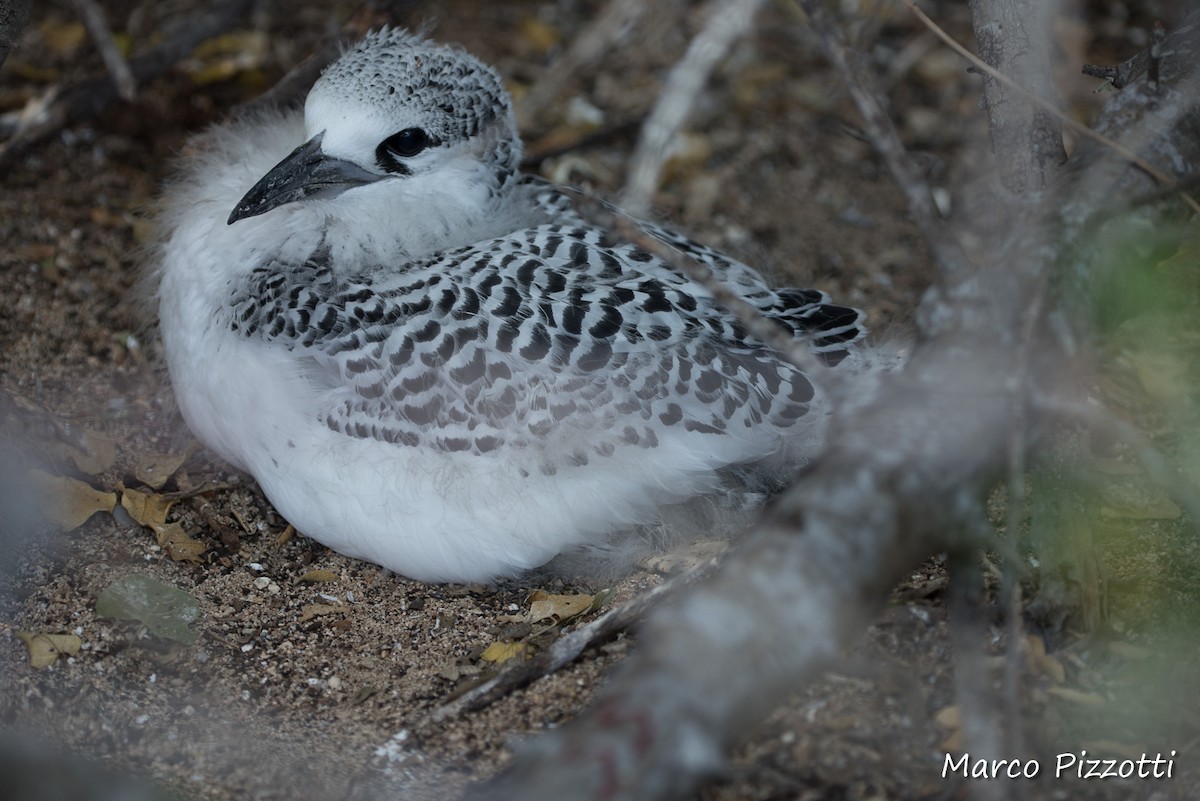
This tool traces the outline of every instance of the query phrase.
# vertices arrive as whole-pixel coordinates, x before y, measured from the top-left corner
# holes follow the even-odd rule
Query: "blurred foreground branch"
[[[1070,298],[1053,292],[1050,276],[1073,275],[1087,281],[1093,222],[1113,197],[1132,198],[1152,188],[1151,178],[1111,150],[1086,141],[1036,202],[1031,202],[993,245],[988,265],[931,290],[919,310],[920,341],[904,371],[883,376],[874,399],[838,418],[823,455],[774,506],[747,542],[713,577],[652,617],[640,636],[640,646],[609,684],[593,709],[562,730],[535,739],[508,771],[478,790],[475,797],[494,799],[673,799],[689,797],[698,785],[720,769],[725,753],[799,684],[812,679],[864,631],[893,585],[924,557],[957,544],[982,524],[984,492],[1005,474],[1012,448],[1033,449],[1054,420],[1048,399],[1077,397],[1078,376],[1070,374],[1083,345],[1071,331]],[[1158,89],[1150,103],[1146,81],[1140,77],[1110,101],[1096,128],[1176,178],[1194,172],[1200,157],[1200,81],[1192,56],[1200,46],[1199,11],[1163,43]],[[1020,427],[1014,430],[1012,408],[1028,409]]]

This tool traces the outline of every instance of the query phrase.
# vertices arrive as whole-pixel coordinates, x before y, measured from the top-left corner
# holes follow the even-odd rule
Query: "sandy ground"
[[[438,707],[496,669],[482,654],[495,641],[547,643],[558,630],[511,621],[529,610],[531,593],[585,594],[610,586],[609,607],[664,581],[661,573],[641,568],[617,581],[537,575],[492,586],[424,585],[334,553],[288,530],[248,477],[235,474],[192,441],[178,416],[152,330],[141,329],[130,295],[156,194],[188,136],[267,88],[350,16],[350,5],[306,3],[293,12],[266,5],[227,41],[198,54],[93,122],[66,130],[5,171],[0,202],[0,384],[15,405],[3,411],[6,550],[0,625],[0,726],[198,799],[446,798],[500,767],[522,740],[569,721],[638,640],[633,633],[589,651],[579,662],[481,711],[436,721]],[[856,131],[856,116],[800,24],[774,7],[716,77],[657,200],[663,217],[791,284],[816,286],[871,311],[877,330],[903,326],[931,277],[921,239],[906,221],[901,198]],[[1200,711],[1196,703],[1195,578],[1200,561],[1183,520],[1119,515],[1095,535],[1113,586],[1105,624],[1090,633],[1062,621],[1031,630],[1052,654],[1022,666],[1020,722],[1047,763],[1061,750],[1179,751],[1173,780],[1133,782],[1065,781],[1021,784],[1026,798],[1194,798]],[[940,562],[914,572],[843,666],[812,687],[801,687],[732,760],[724,779],[702,793],[702,799],[969,798],[971,783],[941,778],[955,702]],[[950,189],[985,168],[987,154],[974,79],[900,11],[880,11],[851,30],[870,49],[908,143],[927,160],[932,183]],[[644,30],[570,91],[528,137],[537,152],[595,112],[609,135],[539,163],[542,174],[614,193],[635,140],[626,123],[644,115],[690,30],[665,26]],[[500,67],[518,96],[595,12],[597,3],[437,3],[435,38],[459,42]],[[71,532],[40,525],[33,540],[11,538],[28,468],[73,477],[99,490],[152,489],[155,466],[175,504],[168,518],[204,548],[196,561],[173,561],[151,532],[124,513],[99,513]],[[51,84],[96,74],[100,62],[66,10],[44,5],[0,74],[0,112],[12,110]],[[189,592],[199,606],[195,643],[182,644],[97,613],[97,599],[109,584],[133,574]],[[1063,23],[1062,42],[1096,63],[1132,54],[1140,36],[1120,3],[1097,4],[1091,23]],[[75,634],[83,648],[45,669],[33,669],[18,631]],[[187,13],[191,2],[168,6],[107,3],[115,29],[146,37],[164,15]],[[956,35],[967,36],[966,9],[946,2],[938,17]],[[433,4],[412,3],[400,18],[412,24],[433,17]],[[989,617],[981,636],[1000,654],[999,617]],[[1072,96],[1094,106],[1093,83],[1073,83]],[[1112,458],[1110,481],[1137,482]],[[1122,398],[1143,410],[1136,387]],[[82,442],[94,459],[71,458]]]

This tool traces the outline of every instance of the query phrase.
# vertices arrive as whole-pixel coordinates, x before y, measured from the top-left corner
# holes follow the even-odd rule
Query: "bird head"
[[[260,215],[284,205],[309,200],[332,198],[359,187],[374,186],[387,197],[408,197],[417,205],[425,198],[452,194],[460,187],[496,193],[516,175],[521,149],[509,97],[495,71],[459,48],[438,44],[405,30],[385,28],[366,37],[332,64],[311,88],[303,112],[308,139],[260,179],[232,210],[227,223]]]

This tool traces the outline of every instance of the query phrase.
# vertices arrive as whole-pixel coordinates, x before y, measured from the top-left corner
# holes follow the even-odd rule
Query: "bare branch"
[[[845,38],[819,0],[795,0],[807,16],[818,35],[827,58],[841,75],[863,119],[867,137],[884,161],[897,184],[905,195],[910,214],[929,245],[940,270],[947,277],[965,275],[969,265],[959,242],[945,227],[928,186],[922,177],[922,171],[906,151],[895,126],[883,106],[868,74],[856,55],[847,46]]]
[[[721,755],[799,683],[810,679],[861,633],[895,581],[921,557],[956,544],[981,523],[983,491],[1006,474],[1014,435],[1023,450],[1037,445],[1044,405],[1030,404],[1026,430],[1011,431],[1012,393],[1033,391],[1050,398],[1073,396],[1062,366],[1072,362],[1074,344],[1050,323],[1058,305],[1040,304],[1046,273],[1085,256],[1075,249],[1105,197],[1144,186],[1146,177],[1108,150],[1084,151],[1065,168],[1059,187],[1068,203],[1055,196],[1028,210],[1019,235],[1002,244],[988,268],[927,295],[919,315],[922,339],[904,371],[884,376],[877,396],[836,419],[825,451],[798,483],[777,501],[735,560],[728,560],[708,582],[651,616],[635,653],[611,681],[592,710],[567,727],[539,738],[506,772],[476,794],[491,799],[674,799],[690,797],[699,783],[720,769]],[[1176,103],[1110,102],[1104,117],[1119,115],[1139,153],[1185,151],[1190,157],[1167,162],[1184,168],[1200,155],[1194,128],[1199,90],[1191,83]],[[1165,42],[1162,71],[1184,59],[1191,70],[1197,26]],[[1035,330],[1039,347],[1028,362],[1029,384],[1010,380],[1020,369],[1021,338]]]
[[[1053,70],[1050,58],[1050,26],[1056,4],[1042,0],[971,0],[970,6],[975,36],[983,61],[1012,79],[1012,84],[999,81],[986,72],[983,83],[985,107],[988,115],[989,131],[1003,186],[1010,192],[1019,196],[1044,189],[1052,180],[1056,170],[1066,159],[1060,124],[1061,115],[1050,115],[1029,100],[1034,96],[1054,108],[1058,106],[1052,82]],[[1026,91],[1015,91],[1010,87],[1015,84]]]
[[[440,707],[431,714],[434,723],[484,708],[544,676],[550,675],[575,661],[587,649],[601,644],[637,624],[653,609],[657,608],[667,598],[687,587],[700,583],[711,576],[720,560],[713,558],[693,569],[639,595],[595,620],[561,637],[548,649],[529,661],[506,670]]]
[[[747,32],[764,0],[711,0],[708,9],[708,21],[703,31],[692,40],[685,55],[672,69],[662,93],[652,112],[643,125],[637,147],[631,159],[626,184],[619,204],[637,217],[646,215],[667,158],[669,145],[686,120],[710,75],[735,41]]]
[[[117,95],[116,87],[109,75],[63,88],[55,93],[44,109],[0,146],[0,167],[7,166],[31,147],[71,124],[93,117],[111,104]],[[212,10],[205,10],[182,22],[171,36],[151,51],[132,60],[129,65],[135,82],[143,84],[166,71],[201,42],[231,27],[251,5],[251,0],[230,0]]]
[[[119,51],[103,10],[94,0],[71,0],[73,5],[101,56],[109,73],[116,85],[118,94],[124,101],[131,102],[136,98],[137,85],[128,64]]]

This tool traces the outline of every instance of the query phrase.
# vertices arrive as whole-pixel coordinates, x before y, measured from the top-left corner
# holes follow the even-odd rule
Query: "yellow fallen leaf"
[[[86,30],[82,23],[77,21],[64,22],[56,18],[49,18],[39,26],[39,31],[43,44],[49,52],[61,58],[72,53],[87,41],[87,35]]]
[[[527,17],[521,21],[519,27],[520,35],[541,53],[545,53],[560,43],[562,34],[556,29],[534,17]]]
[[[174,501],[163,496],[132,489],[126,489],[122,492],[121,505],[138,524],[149,526],[165,524],[167,515]]]
[[[43,668],[53,664],[60,655],[74,655],[80,650],[82,643],[79,637],[72,634],[50,634],[25,631],[17,631],[15,635],[26,644],[30,655],[30,665],[35,668]]]
[[[39,496],[39,507],[47,521],[66,530],[71,530],[81,525],[97,512],[112,512],[116,504],[116,493],[98,491],[82,481],[68,477],[54,476],[39,470],[31,470],[28,475],[32,488]]]
[[[528,650],[528,644],[515,642],[494,642],[486,648],[481,655],[482,660],[499,664],[525,655]]]
[[[956,729],[960,728],[962,724],[960,707],[956,705],[952,705],[943,708],[935,714],[935,722],[940,726],[947,729]]]

